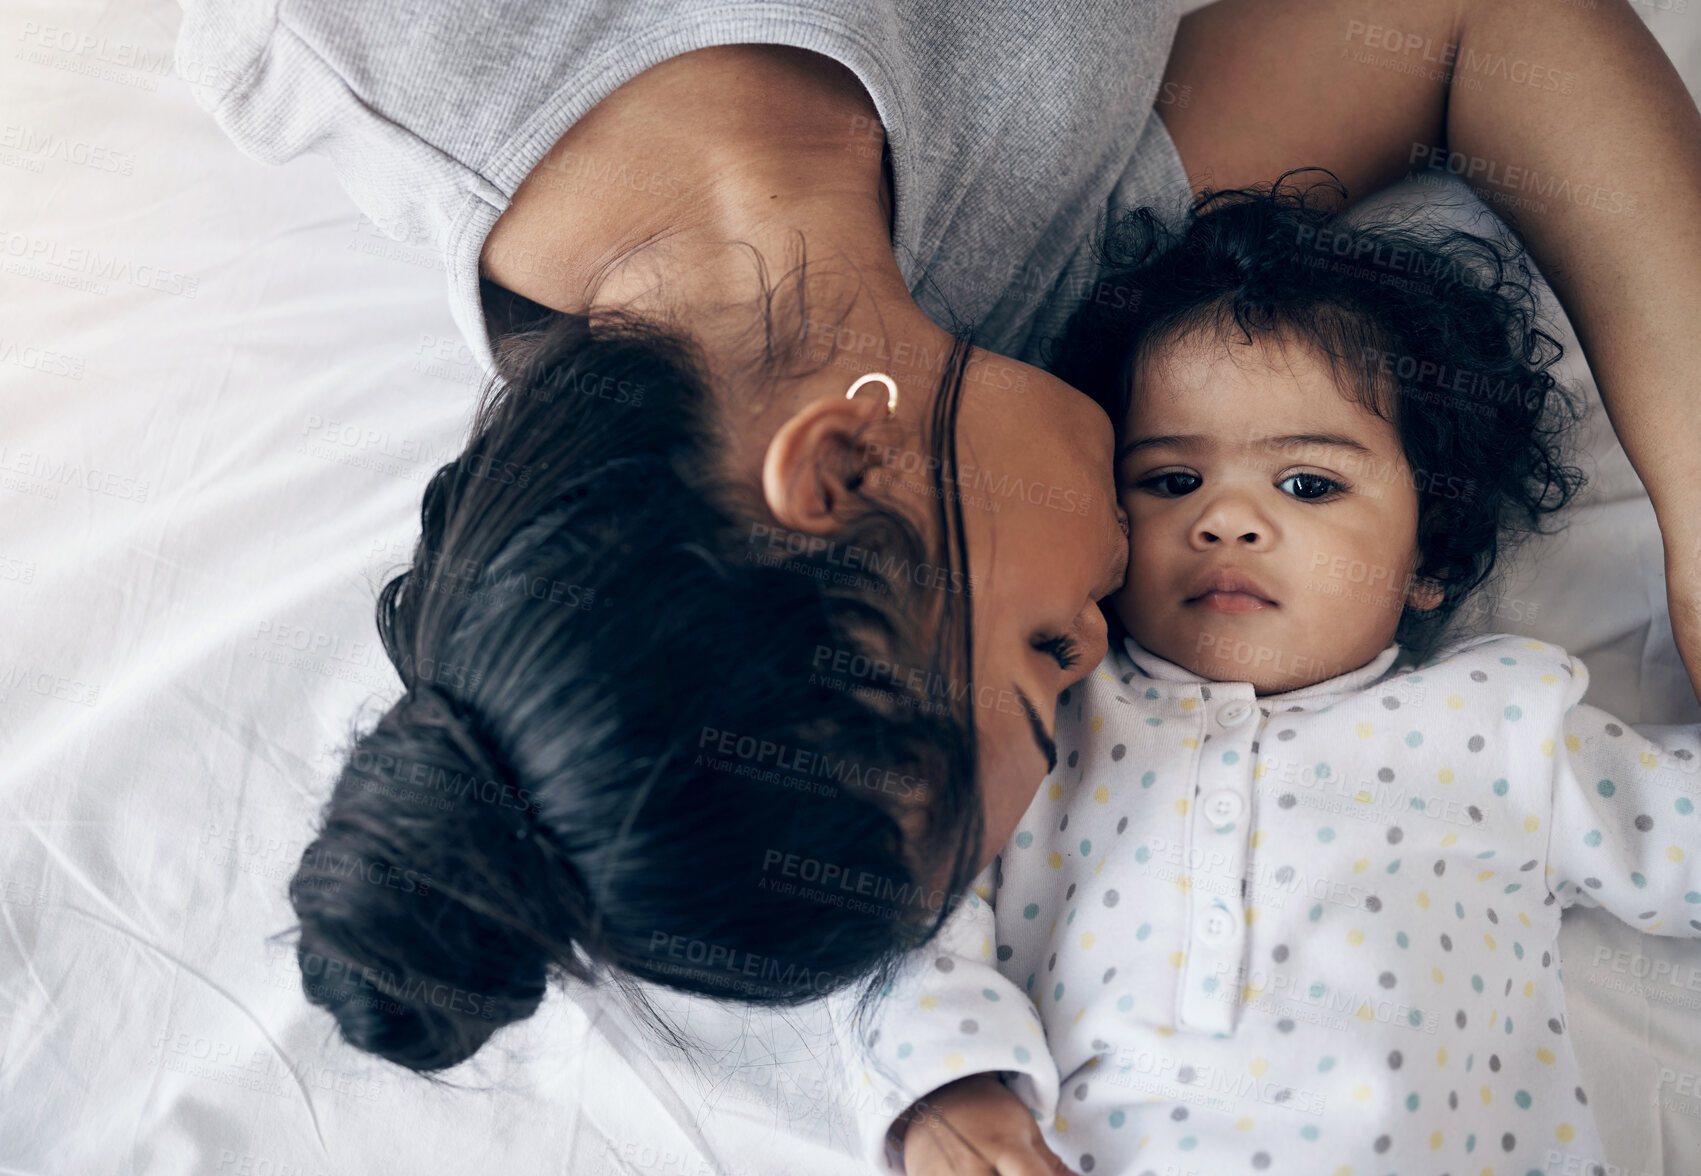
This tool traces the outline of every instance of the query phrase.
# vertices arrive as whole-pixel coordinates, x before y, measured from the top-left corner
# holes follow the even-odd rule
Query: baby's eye
[[[1175,497],[1182,496],[1197,488],[1201,481],[1197,475],[1181,471],[1169,471],[1139,481],[1133,484],[1138,488],[1149,489],[1160,497]],[[1178,486],[1177,479],[1182,483]]]
[[[1342,484],[1324,476],[1312,473],[1301,473],[1291,475],[1277,484],[1279,488],[1295,482],[1297,487],[1291,492],[1294,496],[1303,500],[1319,500],[1327,498],[1346,489]]]

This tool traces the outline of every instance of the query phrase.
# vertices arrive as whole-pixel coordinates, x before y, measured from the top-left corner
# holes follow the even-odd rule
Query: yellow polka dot
[[[1437,1062],[1438,1066],[1446,1066],[1448,1058],[1448,1051],[1445,1046],[1438,1048],[1437,1057]]]
[[[1549,1065],[1553,1064],[1556,1059],[1555,1053],[1545,1048],[1538,1049],[1537,1054],[1538,1060],[1545,1064]]]
[[[1569,734],[1565,736],[1565,745],[1568,751],[1573,753],[1581,750],[1582,745],[1581,741],[1577,736]]]
[[[1639,764],[1645,768],[1651,769],[1655,767],[1657,763],[1657,757],[1650,753],[1644,752],[1639,755],[1638,760]]]
[[[1254,1129],[1255,1125],[1255,1121],[1248,1117],[1244,1117],[1236,1121],[1235,1128],[1240,1131],[1250,1131]]]
[[[1370,804],[1373,798],[1372,794],[1369,791],[1361,790],[1355,794],[1353,799],[1360,804]]]
[[[1556,1131],[1556,1136],[1562,1142],[1571,1142],[1575,1135],[1575,1131],[1572,1125],[1568,1123],[1561,1123]]]
[[[981,900],[990,902],[990,887],[984,883],[974,888],[974,892]]]
[[[1249,1071],[1254,1077],[1261,1076],[1267,1072],[1269,1068],[1269,1064],[1267,1059],[1261,1056],[1257,1056],[1252,1059],[1249,1065]]]
[[[1458,839],[1458,834],[1454,833],[1448,833],[1441,839],[1440,844],[1443,847],[1448,847],[1455,843]]]
[[[1200,705],[1199,700],[1192,698],[1186,698],[1181,700],[1180,707],[1183,711],[1190,711],[1197,708]]]
[[[1174,805],[1174,809],[1177,815],[1183,816],[1187,815],[1189,804],[1188,800],[1184,798],[1176,801]]]
[[[1353,863],[1353,873],[1358,874],[1363,872],[1369,867],[1369,861],[1365,858],[1361,858]]]
[[[1266,830],[1259,830],[1252,834],[1250,841],[1250,845],[1253,849],[1259,848],[1265,843],[1266,837]]]
[[[1484,1167],[1479,1174],[1479,1176],[1495,1176],[1492,1167]]]
[[[919,1005],[922,1009],[932,1009],[938,1006],[938,996],[929,994],[920,998]]]
[[[1455,693],[1448,695],[1445,701],[1447,706],[1451,709],[1457,710],[1462,708],[1465,703],[1463,697]]]
[[[1062,1133],[1067,1132],[1069,1125],[1065,1117],[1057,1114],[1054,1118],[1054,1125],[1057,1132]]]
[[[1533,996],[1534,990],[1533,981],[1527,981],[1523,988],[1523,993],[1526,998]]]
[[[1557,676],[1551,673],[1542,673],[1539,679],[1543,684],[1551,685],[1558,682]]]
[[[1335,1170],[1332,1176],[1352,1176],[1352,1169],[1350,1165],[1343,1165]]]
[[[1190,875],[1182,875],[1176,879],[1175,886],[1179,893],[1186,894],[1190,892],[1191,886],[1191,879]]]
[[[1267,766],[1267,762],[1260,762],[1255,766],[1254,773],[1254,780],[1262,779],[1265,774]]]
[[[1444,984],[1444,974],[1438,966],[1432,969],[1432,981],[1438,985]]]
[[[1491,870],[1485,870],[1483,871],[1479,871],[1477,878],[1477,882],[1485,881],[1494,876],[1495,871]]]
[[[1489,1024],[1490,1028],[1496,1027],[1498,1020],[1498,1009],[1493,1009],[1489,1019]]]
[[[1254,984],[1247,984],[1243,986],[1241,997],[1243,1003],[1250,1003],[1260,998],[1263,990],[1258,986]]]
[[[1525,912],[1519,911],[1518,916],[1523,925],[1527,927],[1533,927],[1533,926],[1528,916]]]
[[[1185,953],[1180,951],[1174,951],[1169,954],[1168,959],[1171,967],[1177,969],[1181,968],[1185,958]]]
[[[1049,799],[1053,801],[1060,801],[1063,796],[1063,789],[1061,783],[1057,782],[1053,782],[1049,787],[1048,792]]]
[[[1153,1029],[1154,1034],[1162,1038],[1167,1038],[1174,1035],[1176,1031],[1173,1026],[1160,1026]]]
[[[1352,1092],[1352,1096],[1355,1101],[1363,1102],[1368,1101],[1372,1093],[1371,1086],[1362,1084],[1355,1087]]]
[[[1358,737],[1362,739],[1370,737],[1374,732],[1374,728],[1372,724],[1366,721],[1362,721],[1356,724],[1355,731]]]
[[[1367,1004],[1360,1007],[1356,1015],[1361,1021],[1369,1022],[1374,1020],[1374,1014],[1371,1005]]]
[[[1432,1133],[1430,1140],[1430,1146],[1432,1150],[1437,1150],[1442,1146],[1443,1140],[1443,1133],[1437,1130]]]
[[[1090,722],[1090,731],[1096,734],[1102,730],[1104,723],[1104,719],[1102,715],[1095,715]]]
[[[1533,814],[1526,816],[1523,822],[1523,827],[1526,832],[1536,832],[1540,826],[1540,820]]]
[[[991,956],[992,952],[992,945],[990,937],[983,937],[980,953],[983,959]]]
[[[1245,923],[1249,926],[1257,922],[1260,915],[1260,908],[1252,907],[1247,909],[1245,916]]]
[[[1441,784],[1450,784],[1454,782],[1454,772],[1449,768],[1441,768],[1438,773],[1438,779]]]
[[[1551,757],[1554,753],[1556,745],[1554,740],[1550,737],[1546,737],[1541,740],[1539,746],[1540,753],[1545,757]]]
[[[1430,905],[1430,901],[1426,891],[1420,891],[1417,896],[1416,900],[1421,909],[1428,909]]]
[[[1364,934],[1361,929],[1354,928],[1348,932],[1346,937],[1348,944],[1355,947],[1362,945],[1364,938]]]
[[[1491,950],[1495,950],[1497,946],[1496,942],[1493,936],[1490,934],[1484,933],[1484,940],[1487,947]]]
[[[1685,857],[1684,851],[1676,845],[1667,846],[1665,853],[1668,859],[1675,863],[1682,862]]]
[[[1052,851],[1048,857],[1048,863],[1049,867],[1055,870],[1060,869],[1063,863],[1062,855],[1056,851]]]
[[[1079,1009],[1071,1021],[1072,1025],[1078,1024],[1083,1017],[1087,1007],[1084,1006]]]
[[[1108,802],[1109,796],[1109,789],[1105,786],[1101,785],[1095,789],[1093,795],[1094,801],[1098,804],[1104,804]]]
[[[1480,1089],[1480,1094],[1483,1104],[1488,1105],[1492,1102],[1492,1095],[1490,1087],[1484,1084]]]
[[[1200,746],[1198,738],[1189,736],[1183,738],[1181,742],[1183,746],[1189,749],[1196,749]]]
[[[1094,945],[1095,941],[1095,936],[1092,931],[1084,932],[1081,938],[1080,943],[1083,950],[1090,950]]]
[[[1546,647],[1543,644],[1537,641],[1532,640],[1526,642],[1526,648],[1533,650],[1540,650]]]
[[[946,1070],[954,1072],[963,1068],[964,1064],[964,1059],[961,1053],[953,1052],[945,1055],[941,1063]]]

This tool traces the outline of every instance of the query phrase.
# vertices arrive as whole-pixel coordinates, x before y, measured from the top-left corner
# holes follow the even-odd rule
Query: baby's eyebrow
[[[1305,446],[1342,448],[1368,456],[1375,456],[1372,450],[1350,437],[1341,434],[1322,432],[1283,435],[1248,439],[1248,446],[1264,446],[1272,448]],[[1116,457],[1117,464],[1136,453],[1147,449],[1170,448],[1211,452],[1219,447],[1217,439],[1207,435],[1187,435],[1166,434],[1136,438],[1119,447]]]

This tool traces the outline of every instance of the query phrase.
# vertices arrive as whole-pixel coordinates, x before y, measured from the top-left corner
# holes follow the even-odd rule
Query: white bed
[[[387,239],[359,215],[320,160],[271,169],[239,155],[197,106],[169,61],[180,14],[172,0],[5,2],[0,14],[0,596],[0,1174],[310,1176],[426,1171],[756,1176],[863,1171],[848,1154],[854,1093],[835,1086],[832,1036],[819,1010],[777,1019],[661,996],[706,1051],[701,1075],[649,1042],[617,1004],[553,992],[543,1011],[448,1077],[464,1089],[438,1088],[340,1045],[326,1016],[303,1002],[291,949],[266,940],[293,922],[284,892],[353,716],[398,688],[374,638],[375,588],[412,545],[422,482],[464,437],[477,376],[449,320],[442,272],[427,251]],[[1701,1171],[1701,943],[1648,938],[1599,915],[1573,912],[1561,937],[1574,1027],[1614,1175]],[[1670,639],[1653,514],[1594,401],[1593,482],[1567,535],[1525,559],[1496,627],[1551,639],[1584,656],[1595,679],[1588,700],[1639,724],[1701,721]],[[1693,89],[1701,87],[1701,12],[1647,12]]]

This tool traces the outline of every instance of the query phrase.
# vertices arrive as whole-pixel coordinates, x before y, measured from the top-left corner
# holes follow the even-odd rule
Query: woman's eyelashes
[[[1320,501],[1327,500],[1347,491],[1350,487],[1337,480],[1320,474],[1303,472],[1286,475],[1274,484],[1279,489],[1293,482],[1296,488],[1283,492],[1302,501]],[[1159,498],[1182,497],[1197,489],[1204,480],[1198,475],[1190,472],[1171,470],[1130,481],[1127,486],[1148,491]]]
[[[1079,663],[1080,657],[1080,644],[1074,637],[1067,635],[1057,635],[1034,642],[1034,648],[1054,658],[1062,671],[1066,672]]]

